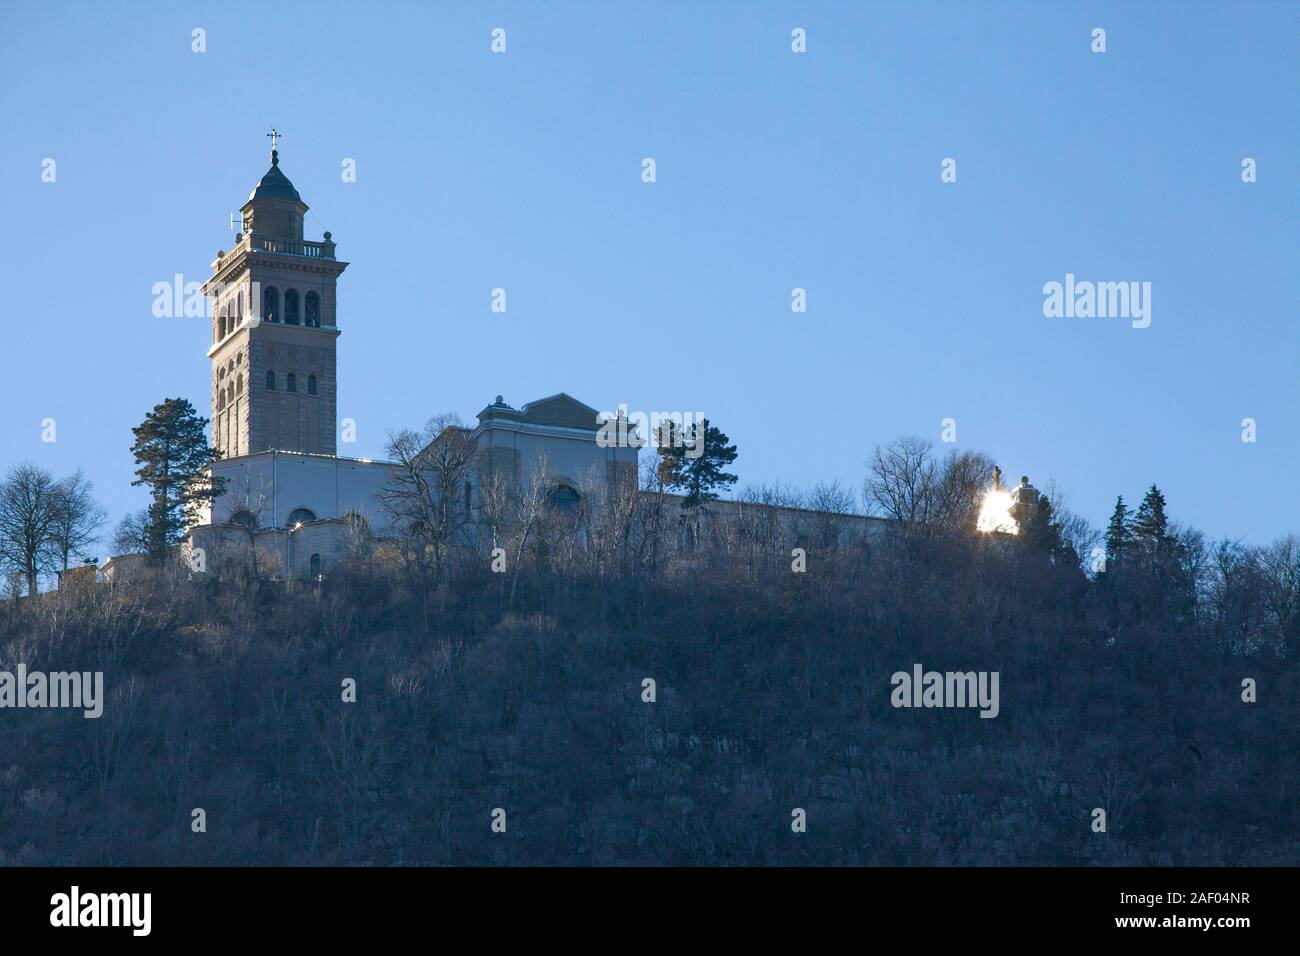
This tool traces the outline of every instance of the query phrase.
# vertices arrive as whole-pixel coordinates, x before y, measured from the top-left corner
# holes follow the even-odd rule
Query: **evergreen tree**
[[[1054,560],[1061,554],[1063,545],[1060,529],[1056,522],[1050,500],[1044,495],[1040,495],[1037,501],[1020,522],[1020,538],[1023,544],[1032,551],[1045,555]]]
[[[727,435],[702,419],[687,432],[670,420],[661,425],[659,440],[660,452],[659,477],[665,487],[685,492],[682,509],[697,508],[706,501],[717,499],[719,490],[723,490],[738,481],[738,476],[724,471],[738,456],[737,447],[731,444]],[[701,435],[703,444],[700,448]]]
[[[1150,553],[1160,553],[1166,550],[1169,539],[1164,497],[1154,483],[1144,497],[1137,511],[1132,527],[1132,532],[1136,543]]]
[[[151,491],[152,501],[147,511],[144,532],[148,555],[155,560],[162,560],[170,547],[178,543],[186,528],[198,520],[200,509],[224,492],[225,479],[214,477],[209,470],[221,453],[209,446],[206,433],[208,420],[198,416],[190,402],[183,399],[166,399],[152,410],[141,424],[132,430],[135,437],[132,452],[139,467],[134,485],[147,485]]]
[[[1130,526],[1129,513],[1122,497],[1119,495],[1105,535],[1106,554],[1108,562],[1114,562],[1122,556],[1132,541],[1132,531]]]

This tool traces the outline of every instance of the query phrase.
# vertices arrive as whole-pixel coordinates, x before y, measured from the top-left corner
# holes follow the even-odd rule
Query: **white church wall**
[[[584,497],[600,486],[608,479],[610,462],[623,462],[634,468],[638,452],[636,448],[601,448],[596,444],[594,431],[578,433],[560,429],[525,429],[509,426],[492,425],[484,428],[479,439],[480,447],[509,447],[518,451],[521,480],[526,484],[544,463],[551,483],[569,483]]]
[[[213,468],[215,475],[227,478],[227,491],[214,504],[210,519],[213,524],[226,524],[237,509],[248,509],[258,515],[258,528],[276,528],[289,526],[289,516],[297,509],[306,508],[318,519],[340,518],[350,511],[360,512],[376,533],[384,533],[389,525],[378,499],[378,491],[387,480],[391,467],[386,463],[284,452],[267,452],[218,462]]]

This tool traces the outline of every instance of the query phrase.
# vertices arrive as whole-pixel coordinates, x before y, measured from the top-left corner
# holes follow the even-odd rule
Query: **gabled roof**
[[[527,403],[519,410],[508,405],[498,396],[497,401],[478,414],[481,424],[496,420],[505,421],[515,421],[528,424],[543,425],[598,431],[599,427],[597,410],[563,392]]]

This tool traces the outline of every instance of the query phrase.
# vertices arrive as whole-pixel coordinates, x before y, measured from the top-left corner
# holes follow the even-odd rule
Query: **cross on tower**
[[[267,135],[272,140],[272,151],[276,150],[277,139],[282,137],[283,134],[280,134],[273,126],[271,130]]]

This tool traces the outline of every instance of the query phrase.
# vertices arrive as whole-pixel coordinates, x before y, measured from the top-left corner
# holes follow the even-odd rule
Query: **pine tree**
[[[659,439],[660,452],[659,477],[665,487],[685,492],[682,509],[697,508],[706,501],[717,499],[719,490],[723,490],[736,482],[739,477],[724,470],[738,455],[736,446],[731,444],[727,435],[702,418],[687,434],[670,420],[661,427]],[[703,435],[703,447],[698,443]]]
[[[152,501],[147,511],[145,534],[148,554],[153,560],[162,561],[170,547],[178,543],[186,528],[198,520],[200,509],[224,492],[225,479],[212,476],[210,469],[221,453],[208,445],[206,430],[208,420],[198,416],[190,402],[183,399],[166,399],[152,410],[141,424],[132,430],[135,437],[132,452],[139,467],[134,485],[147,485],[151,491]]]
[[[1150,553],[1160,553],[1166,550],[1169,539],[1164,497],[1154,483],[1144,497],[1136,513],[1132,528],[1134,538],[1137,544]]]
[[[1132,531],[1130,526],[1129,513],[1122,496],[1119,496],[1105,535],[1106,554],[1108,562],[1113,562],[1119,559],[1128,548],[1132,540]]]
[[[1053,509],[1047,496],[1041,495],[1021,524],[1020,537],[1023,544],[1033,551],[1047,556],[1054,561],[1062,554],[1063,546],[1060,528],[1056,522]]]

